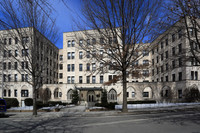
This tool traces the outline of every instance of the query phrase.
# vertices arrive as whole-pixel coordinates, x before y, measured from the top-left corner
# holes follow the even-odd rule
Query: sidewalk
[[[97,111],[85,112],[85,106],[77,106],[61,109],[60,112],[38,112],[38,114],[35,118],[35,116],[32,116],[32,112],[8,112],[7,115],[9,115],[9,118],[13,118],[28,119],[52,119],[62,117],[90,117],[109,116],[126,115],[130,115],[147,114],[158,113],[171,112],[175,112],[187,110],[199,110],[200,112],[200,104],[197,105],[183,106],[170,107],[154,108],[147,108],[141,109],[143,108],[137,109],[133,109],[128,111],[128,113],[123,113],[119,110],[103,111]]]

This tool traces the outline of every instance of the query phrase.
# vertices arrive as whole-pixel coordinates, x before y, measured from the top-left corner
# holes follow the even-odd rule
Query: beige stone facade
[[[146,69],[139,70],[147,76],[145,76],[138,78],[130,76],[127,80],[127,101],[146,100],[155,100],[158,102],[163,102],[182,101],[184,90],[192,86],[199,89],[200,82],[199,81],[199,70],[197,65],[194,60],[190,57],[188,40],[183,37],[184,30],[177,29],[175,30],[169,29],[150,44],[142,44],[145,46],[152,46],[153,50],[149,48],[147,53],[143,55],[143,51],[138,51],[138,54],[142,55],[137,64],[148,64]],[[54,45],[49,42],[49,49],[52,49],[56,56],[52,56],[49,52],[48,56],[53,65],[48,64],[46,72],[45,73],[50,76],[43,76],[44,83],[43,88],[50,90],[50,101],[61,101],[67,103],[71,103],[73,90],[77,89],[79,91],[80,103],[87,104],[93,105],[101,100],[101,93],[103,89],[106,89],[108,94],[108,101],[122,103],[122,83],[119,81],[110,85],[103,84],[115,75],[111,69],[108,73],[91,73],[92,69],[96,69],[101,65],[92,59],[87,57],[87,53],[79,47],[80,43],[92,42],[94,38],[98,41],[100,41],[100,37],[95,30],[88,30],[90,37],[86,36],[80,31],[63,33],[63,49],[59,49],[59,55],[58,50]],[[20,91],[26,87],[29,91],[28,97],[32,97],[32,88],[24,82],[7,82],[3,84],[5,89],[6,84],[11,91],[11,95],[9,97],[15,97],[14,93],[16,88],[18,93],[17,97],[19,101],[23,101],[26,97],[21,97]],[[100,48],[98,46],[95,52],[100,52]],[[89,62],[90,66],[86,66]],[[168,97],[173,97],[172,100]],[[42,51],[46,54],[48,52]],[[15,72],[13,69],[11,73]],[[4,96],[8,97],[8,95]]]

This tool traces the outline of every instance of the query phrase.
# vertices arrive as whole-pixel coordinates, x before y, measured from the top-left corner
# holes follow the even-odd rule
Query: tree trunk
[[[37,115],[37,111],[36,100],[36,88],[33,84],[33,116],[36,116]]]
[[[125,70],[121,73],[123,73],[122,77],[123,75],[122,83],[123,81],[122,85],[123,83],[123,101],[122,112],[124,113],[128,112],[127,105],[127,88],[126,75],[126,71]]]

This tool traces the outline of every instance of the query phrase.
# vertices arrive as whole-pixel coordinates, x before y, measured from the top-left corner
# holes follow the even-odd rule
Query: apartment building
[[[103,50],[101,46],[97,46],[92,53],[82,48],[81,45],[86,44],[95,46],[96,43],[102,43],[102,36],[95,30],[90,30],[86,31],[79,31],[63,33],[63,49],[59,49],[41,34],[37,32],[39,40],[37,46],[39,50],[37,58],[39,62],[44,62],[40,64],[44,70],[40,79],[43,84],[42,88],[48,90],[50,99],[50,101],[60,101],[70,103],[72,99],[72,94],[75,89],[79,91],[80,102],[84,103],[87,102],[92,105],[97,102],[100,102],[101,98],[102,90],[107,90],[109,102],[115,102],[122,103],[123,94],[121,81],[115,82],[117,83],[105,84],[105,83],[113,79],[119,73],[109,68],[106,72],[103,73],[98,71],[98,69],[104,69],[101,63],[95,61],[91,56],[95,54],[103,57]],[[168,101],[169,97],[174,101],[182,101],[185,89],[191,88],[191,87],[199,89],[200,82],[199,81],[199,64],[191,57],[190,46],[188,40],[185,36],[185,28],[175,28],[178,26],[173,26],[149,44],[141,44],[148,49],[141,49],[135,53],[135,56],[140,56],[139,60],[132,63],[132,65],[134,70],[138,71],[143,75],[139,77],[131,76],[131,74],[127,80],[127,101],[142,100],[156,100],[157,102]],[[29,97],[32,97],[32,90],[31,85],[24,81],[31,78],[26,77],[26,73],[19,72],[15,69],[16,65],[9,54],[10,53],[19,55],[19,67],[24,71],[30,64],[27,66],[23,59],[24,49],[15,49],[19,51],[17,52],[13,50],[9,51],[12,46],[15,48],[16,39],[5,34],[6,31],[0,31],[4,36],[8,52],[6,58],[3,51],[1,51],[1,79],[3,90],[2,94],[6,97],[16,97],[20,102]],[[111,36],[106,43],[118,41],[118,38]],[[29,44],[31,37],[26,36],[24,40]],[[146,66],[147,67],[137,67],[141,65]],[[87,35],[83,33],[87,31]],[[194,47],[199,48],[195,44]]]
[[[1,74],[0,83],[1,81],[0,91],[1,97],[8,98],[17,98],[20,103],[20,105],[24,106],[24,99],[33,97],[33,89],[31,84],[33,83],[33,79],[32,75],[35,74],[35,82],[38,88],[43,86],[41,85],[45,83],[48,84],[58,84],[58,48],[50,41],[43,35],[40,32],[33,28],[29,27],[30,28],[25,28],[8,30],[4,30],[0,31],[1,47],[0,65],[1,69],[0,74]]]

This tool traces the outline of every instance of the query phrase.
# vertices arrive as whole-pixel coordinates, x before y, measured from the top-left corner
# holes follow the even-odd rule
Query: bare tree
[[[178,21],[178,23],[181,23],[177,26],[176,24],[176,28],[183,29],[183,35],[189,42],[189,48],[190,56],[194,57],[192,59],[192,60],[195,59],[194,62],[196,62],[200,63],[200,55],[199,57],[200,49],[200,44],[199,40],[200,30],[200,8],[199,0],[172,0],[167,4],[167,9],[169,10],[168,15],[167,15],[170,21],[174,22]]]
[[[17,64],[21,64],[21,67],[16,67],[15,69],[19,74],[23,74],[22,77],[22,81],[29,83],[32,87],[33,91],[33,115],[37,115],[37,109],[36,104],[37,94],[39,94],[39,90],[44,83],[48,83],[48,74],[46,74],[47,69],[49,62],[56,68],[56,64],[52,60],[48,59],[49,55],[56,59],[58,53],[52,52],[54,48],[54,44],[47,40],[49,39],[54,43],[57,39],[57,30],[55,27],[55,20],[52,19],[51,15],[52,11],[52,7],[50,5],[47,0],[19,0],[15,1],[11,0],[2,0],[0,3],[1,17],[0,24],[0,28],[4,30],[3,42],[1,44],[4,54],[9,57],[8,59],[12,62]],[[14,40],[16,46],[9,46],[10,40]],[[17,53],[22,50],[21,54]],[[9,40],[5,39],[9,36]],[[11,51],[15,51],[14,55]],[[47,39],[44,35],[49,37]],[[56,77],[56,75],[53,76]]]
[[[76,36],[80,40],[79,44],[80,48],[84,50],[92,58],[90,61],[95,61],[100,64],[94,73],[107,73],[112,71],[116,75],[113,79],[112,82],[122,81],[123,87],[123,107],[122,111],[127,113],[127,80],[130,74],[134,77],[138,76],[139,72],[145,67],[139,66],[135,65],[137,61],[148,53],[151,46],[145,43],[153,41],[158,34],[154,34],[159,23],[158,14],[161,1],[157,0],[152,1],[148,0],[130,0],[132,1],[124,0],[83,0],[83,14],[85,18],[81,19],[80,23],[76,22],[78,27],[83,32],[77,32]],[[91,35],[91,31],[85,29],[96,29]],[[91,38],[99,38],[99,40],[94,39]],[[88,39],[92,39],[90,43]],[[98,48],[100,50],[97,52]]]

